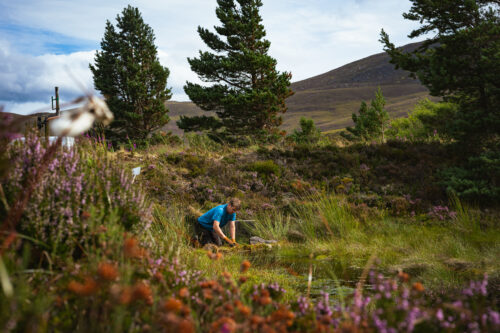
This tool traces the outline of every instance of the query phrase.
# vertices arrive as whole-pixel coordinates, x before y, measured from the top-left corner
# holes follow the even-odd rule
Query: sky
[[[145,22],[154,30],[160,63],[171,71],[166,85],[172,88],[172,101],[189,101],[182,87],[187,82],[200,82],[197,77],[190,69],[187,59],[198,56],[199,50],[208,50],[197,34],[197,26],[210,29],[221,24],[215,14],[216,0],[145,0],[141,1],[101,0],[0,0],[0,104],[5,107],[4,111],[26,114],[43,110],[49,111],[55,85],[59,87],[61,103],[68,102],[88,92],[99,95],[94,89],[89,63],[93,63],[95,52],[99,49],[107,19],[116,26],[116,17],[129,4],[139,9]],[[292,82],[303,80],[329,71],[351,62],[383,51],[382,45],[378,40],[382,27],[397,47],[414,41],[406,36],[419,24],[403,19],[402,14],[410,9],[412,3],[408,0],[264,0],[260,11],[268,39],[271,43],[269,54],[277,60],[277,70],[292,72]]]

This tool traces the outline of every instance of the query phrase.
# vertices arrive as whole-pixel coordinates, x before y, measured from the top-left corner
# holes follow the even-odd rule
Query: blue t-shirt
[[[227,204],[223,204],[225,205],[220,205],[213,208],[198,218],[198,222],[206,229],[213,230],[213,221],[215,220],[219,222],[221,228],[226,225],[230,221],[236,220],[236,213],[228,214],[226,210]]]

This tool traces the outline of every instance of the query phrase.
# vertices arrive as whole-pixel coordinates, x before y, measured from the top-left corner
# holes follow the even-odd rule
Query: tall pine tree
[[[115,116],[115,120],[110,129],[112,135],[122,138],[126,136],[130,138],[145,138],[153,131],[166,124],[169,120],[165,103],[171,96],[171,90],[166,87],[168,77],[170,73],[168,68],[161,66],[157,56],[157,49],[154,43],[155,38],[152,28],[144,22],[139,10],[129,5],[117,18],[117,29],[107,20],[104,37],[101,42],[101,51],[97,51],[95,57],[95,65],[90,64],[90,68],[94,76],[94,87],[102,93]]]
[[[214,85],[208,86],[187,82],[183,89],[191,100],[202,109],[206,111],[214,111],[218,117],[182,117],[177,126],[186,131],[201,130],[217,131],[218,129],[229,134],[254,134],[273,131],[282,123],[281,113],[286,112],[285,99],[293,94],[290,88],[291,74],[287,72],[281,73],[276,70],[277,61],[267,54],[271,43],[263,38],[266,34],[259,11],[263,1],[257,0],[217,0],[216,14],[222,25],[215,27],[216,34],[204,28],[198,27],[199,36],[213,52],[200,52],[198,58],[187,58],[191,68],[203,82],[210,82]]]
[[[413,73],[429,89],[432,95],[444,97],[445,101],[456,102],[460,107],[454,118],[449,120],[450,135],[460,141],[479,148],[486,142],[499,137],[500,133],[500,6],[499,0],[411,0],[412,8],[402,16],[409,20],[420,22],[421,26],[410,33],[409,37],[414,38],[427,35],[428,39],[412,53],[404,53],[391,43],[387,34],[382,29],[381,40],[394,65]]]

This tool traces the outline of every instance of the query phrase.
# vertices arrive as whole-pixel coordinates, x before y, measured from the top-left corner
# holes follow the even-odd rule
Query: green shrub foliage
[[[419,141],[443,140],[447,142],[451,140],[450,131],[448,127],[447,119],[453,116],[456,112],[457,108],[457,104],[443,102],[439,103],[435,103],[426,99],[419,102],[415,107],[413,111],[409,113],[407,117],[395,119],[391,121],[387,134],[388,138],[393,139],[402,139],[414,142]]]
[[[313,119],[309,119],[301,116],[300,121],[300,125],[301,129],[300,131],[296,130],[289,136],[294,142],[299,144],[308,143],[312,144],[317,143],[321,136],[321,132],[315,125]]]

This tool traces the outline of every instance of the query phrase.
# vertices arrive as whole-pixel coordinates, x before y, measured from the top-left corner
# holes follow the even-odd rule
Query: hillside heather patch
[[[141,190],[132,184],[132,178],[129,173],[95,152],[79,150],[75,148],[61,148],[50,163],[47,171],[37,185],[18,225],[18,232],[42,242],[51,250],[60,253],[72,253],[76,246],[89,240],[91,233],[91,225],[106,225],[106,218],[112,211],[126,231],[141,223],[141,228],[147,228],[151,220],[151,208]],[[39,137],[32,133],[26,137],[25,142],[18,142],[10,146],[8,153],[11,163],[10,173],[1,181],[10,205],[24,188],[27,178],[35,172],[47,147]]]

